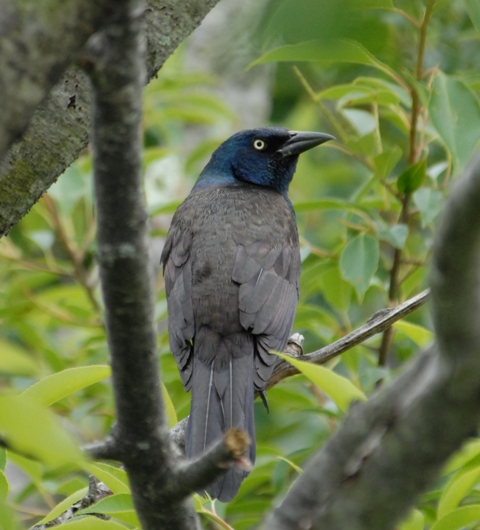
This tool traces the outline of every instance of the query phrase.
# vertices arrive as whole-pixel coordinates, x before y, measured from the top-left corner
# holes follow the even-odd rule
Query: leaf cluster
[[[378,310],[409,298],[425,287],[434,226],[452,179],[469,159],[480,142],[480,79],[476,62],[480,56],[480,13],[475,0],[436,1],[348,0],[336,2],[287,0],[270,5],[264,31],[265,51],[254,64],[270,62],[276,65],[272,120],[292,129],[330,131],[338,140],[302,156],[290,193],[298,216],[303,264],[300,299],[294,329],[306,336],[306,351],[317,349],[348,333]],[[0,526],[7,530],[56,517],[85,494],[89,472],[104,482],[113,493],[70,525],[87,528],[138,528],[125,473],[114,465],[88,462],[77,449],[78,445],[106,437],[113,423],[113,404],[108,381],[108,355],[95,259],[95,219],[91,186],[91,156],[87,151],[58,181],[30,213],[0,243],[0,350],[0,435],[8,449],[0,448]],[[270,415],[256,403],[258,463],[232,504],[212,508],[209,501],[197,496],[196,506],[208,528],[254,528],[274,499],[282,495],[310,456],[334,432],[350,401],[365,397],[432,339],[427,312],[421,311],[396,325],[391,338],[373,337],[322,367],[298,366],[303,373],[269,391]],[[215,146],[238,126],[238,117],[213,90],[222,80],[184,69],[181,53],[171,59],[145,91],[144,144],[145,197],[151,217],[152,254],[156,264],[171,215]],[[405,530],[461,528],[479,521],[480,447],[475,439],[450,461],[436,490],[424,496],[401,528]],[[158,345],[170,425],[187,416],[189,397],[184,393],[168,344],[163,276],[157,276]],[[85,516],[88,512],[109,514],[111,522]],[[15,469],[23,471],[23,481],[9,479]]]

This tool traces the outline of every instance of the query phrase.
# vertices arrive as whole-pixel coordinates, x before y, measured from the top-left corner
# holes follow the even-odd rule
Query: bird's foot
[[[287,345],[284,350],[284,352],[293,356],[298,357],[303,355],[303,348],[304,336],[298,333],[294,333],[288,340]]]

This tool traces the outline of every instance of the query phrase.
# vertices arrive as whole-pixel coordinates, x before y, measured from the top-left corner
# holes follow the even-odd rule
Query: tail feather
[[[251,354],[245,354],[240,357],[232,357],[226,362],[221,364],[215,360],[208,364],[203,361],[202,356],[194,352],[194,358],[192,390],[192,405],[186,433],[186,453],[188,458],[193,458],[201,455],[212,445],[222,438],[224,432],[233,427],[239,428],[247,432],[251,439],[250,451],[248,455],[253,464],[256,454],[253,404],[254,396],[253,377],[254,367],[253,346]],[[223,502],[229,501],[236,495],[241,484],[248,472],[233,467],[212,484],[206,490],[212,498],[217,498]]]

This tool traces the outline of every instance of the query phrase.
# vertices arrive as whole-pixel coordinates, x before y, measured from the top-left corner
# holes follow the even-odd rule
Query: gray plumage
[[[178,364],[184,388],[192,391],[192,402],[186,437],[186,452],[189,459],[201,455],[232,426],[247,431],[252,441],[249,457],[253,464],[255,457],[255,432],[253,408],[254,390],[263,391],[271,375],[276,358],[269,350],[284,350],[292,325],[296,309],[301,264],[295,215],[286,194],[300,150],[292,154],[291,138],[297,134],[278,128],[240,132],[233,147],[226,142],[216,152],[191,193],[175,213],[162,255],[169,312],[168,325],[171,349]],[[261,155],[273,157],[279,167],[269,165],[267,170],[282,174],[289,182],[266,186],[247,181],[236,167],[235,153],[245,144],[253,150],[252,141],[259,137],[264,139],[271,152]],[[247,472],[234,467],[206,490],[213,497],[227,502],[234,497]],[[246,164],[249,171],[255,168],[246,156],[239,161],[239,168]],[[288,155],[276,155],[284,147],[288,145]],[[331,138],[324,135],[314,145]],[[254,180],[262,171],[260,166]]]

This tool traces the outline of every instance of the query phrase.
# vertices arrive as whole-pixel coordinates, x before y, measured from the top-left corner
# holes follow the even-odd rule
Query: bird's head
[[[242,131],[227,139],[213,154],[210,160],[197,181],[195,188],[201,188],[216,185],[228,185],[244,183],[250,183],[274,189],[285,196],[294,174],[299,155],[304,152],[335,137],[324,133],[291,131],[280,127],[269,127]]]

